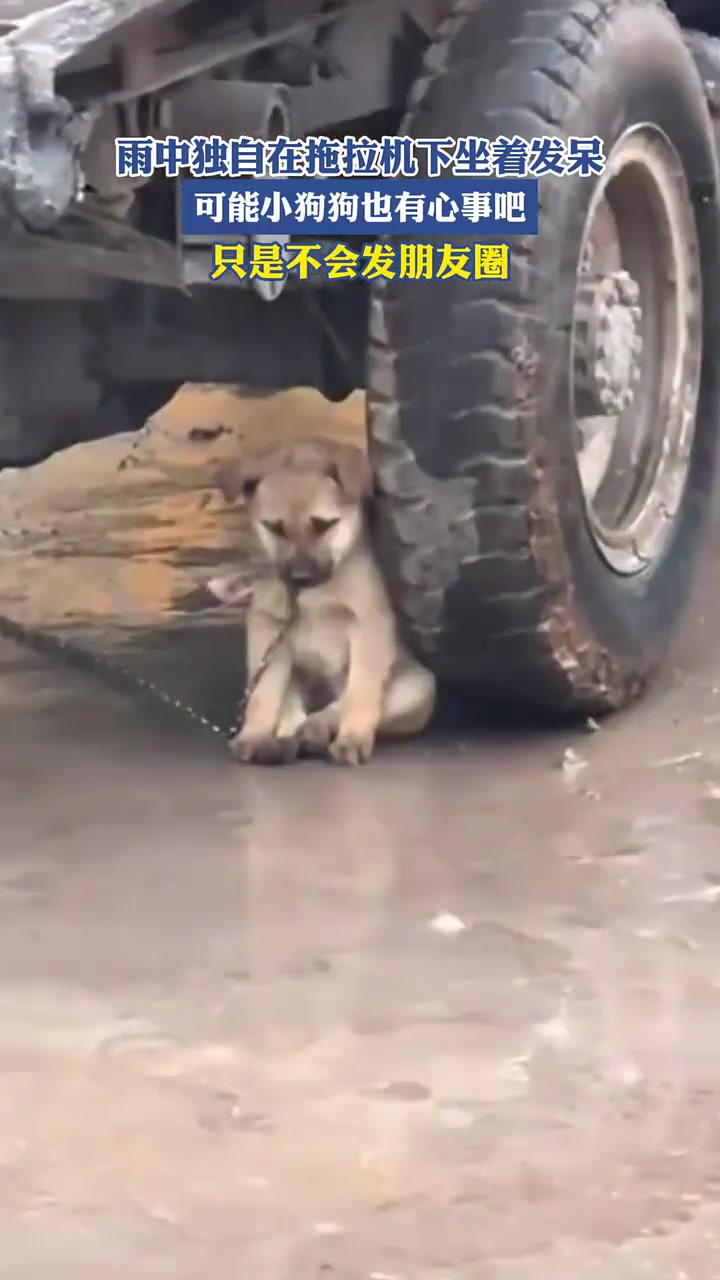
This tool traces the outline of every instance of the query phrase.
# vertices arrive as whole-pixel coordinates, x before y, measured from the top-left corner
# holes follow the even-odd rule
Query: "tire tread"
[[[447,441],[447,471],[475,481],[471,513],[478,535],[475,551],[460,560],[461,590],[452,625],[457,632],[465,619],[469,637],[453,639],[454,669],[444,671],[437,591],[431,601],[420,599],[426,590],[417,566],[434,561],[437,529],[421,485],[408,484],[408,456],[415,456],[402,430],[403,411],[410,402],[398,398],[397,362],[423,358],[422,349],[392,347],[399,298],[390,282],[378,282],[371,304],[368,406],[371,450],[380,467],[383,534],[393,541],[391,586],[415,647],[446,677],[485,692],[499,683],[493,661],[501,661],[504,701],[515,700],[557,713],[576,710],[601,711],[625,701],[633,693],[610,677],[600,657],[581,645],[576,660],[567,658],[562,609],[562,561],[546,532],[542,511],[532,509],[540,465],[523,426],[522,403],[513,405],[507,390],[523,380],[522,334],[533,322],[542,328],[532,305],[554,278],[542,240],[513,244],[513,279],[522,279],[522,288],[486,284],[483,294],[453,307],[453,330],[460,336],[450,365],[454,374],[481,368],[477,394],[448,416],[460,438],[463,417],[482,422],[480,449]],[[619,8],[634,4],[663,12],[671,23],[676,22],[661,0],[577,0],[572,14],[562,6],[539,3],[525,14],[525,32],[507,41],[507,59],[496,75],[517,74],[518,61],[529,68],[516,102],[508,90],[506,106],[482,112],[507,134],[523,115],[529,124],[513,131],[537,136],[549,131],[558,133],[581,94],[581,78],[590,73],[597,42]],[[478,75],[464,30],[478,4],[472,0],[458,0],[439,26],[410,99],[400,133],[429,136],[437,88],[459,102]],[[559,197],[557,182],[540,182],[540,218],[551,225]],[[478,623],[482,624],[482,646],[478,655]],[[477,325],[482,324],[482,346],[477,342]]]

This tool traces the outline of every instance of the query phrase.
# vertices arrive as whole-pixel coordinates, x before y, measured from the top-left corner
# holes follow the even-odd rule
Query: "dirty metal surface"
[[[262,1280],[642,1280],[716,1280],[720,1275],[720,1140],[717,1093],[720,992],[720,665],[716,555],[670,665],[646,703],[596,730],[554,736],[458,725],[380,753],[366,770],[347,772],[312,763],[280,771],[237,768],[213,736],[5,643],[0,649],[0,1280],[221,1280],[237,1272]],[[121,651],[207,708],[220,707],[239,672],[238,621],[171,606],[227,561],[236,531],[205,486],[210,459],[256,433],[317,428],[315,398],[222,404],[211,396],[176,405],[141,462],[116,473],[123,442],[106,441],[0,482],[0,524],[20,505],[36,536],[0,557],[0,609],[83,636],[108,653]],[[224,422],[234,429],[213,439],[187,440],[189,429]],[[331,425],[346,436],[360,430],[352,404]]]

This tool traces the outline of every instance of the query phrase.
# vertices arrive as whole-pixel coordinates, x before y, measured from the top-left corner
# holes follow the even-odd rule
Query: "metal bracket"
[[[92,112],[74,112],[69,103],[55,94],[54,81],[56,53],[46,46],[19,42],[14,32],[0,40],[0,198],[7,219],[19,218],[28,228],[38,231],[48,230],[57,223],[81,191],[80,155],[89,135],[94,117]]]

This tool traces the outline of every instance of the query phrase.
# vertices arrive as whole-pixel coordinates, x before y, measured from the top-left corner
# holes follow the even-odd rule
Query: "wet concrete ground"
[[[720,1275],[720,652],[717,611],[720,554],[714,555],[676,652],[651,696],[631,713],[577,735],[448,729],[380,753],[367,769],[347,772],[312,763],[281,771],[242,770],[227,759],[221,740],[195,724],[2,642],[0,664],[0,1280],[222,1280],[234,1274],[260,1280],[636,1280],[713,1280]],[[211,400],[177,407],[137,465],[116,471],[126,444],[114,440],[0,482],[0,527],[25,521],[0,569],[0,609],[72,635],[163,679],[213,718],[222,716],[239,681],[237,619],[185,613],[172,605],[227,558],[238,532],[206,487],[210,457],[254,430],[301,427],[308,402],[219,406]],[[234,430],[212,441],[186,440],[204,412],[207,424],[234,417]],[[335,430],[356,430],[351,408]]]

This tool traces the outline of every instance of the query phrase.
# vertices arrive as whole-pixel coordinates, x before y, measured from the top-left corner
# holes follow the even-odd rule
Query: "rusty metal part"
[[[54,54],[44,46],[18,43],[8,36],[0,40],[0,192],[7,220],[15,213],[33,231],[44,231],[58,222],[81,189],[80,155],[92,127],[93,113],[74,111],[68,102],[54,93]]]
[[[185,89],[189,78],[242,75],[248,59],[266,50],[308,48],[315,60],[309,81],[293,88],[294,132],[301,135],[344,118],[366,115],[402,102],[407,85],[395,74],[392,50],[404,29],[402,0],[352,0],[340,6],[316,8],[310,2],[298,21],[257,33],[242,13],[211,26],[209,17],[191,31],[181,0],[123,0],[122,4],[101,0],[72,0],[39,9],[31,0],[13,7],[13,21],[0,22],[0,222],[20,221],[33,232],[55,229],[89,186],[88,200],[103,213],[126,218],[141,180],[116,180],[112,142],[117,133],[165,136],[168,120],[146,123],[146,116],[166,112],[169,96],[180,100],[198,91]],[[244,117],[265,100],[272,85],[229,80],[208,81],[200,87],[199,102],[227,98],[227,119]],[[247,124],[245,132],[271,136],[287,127],[288,111],[273,108],[268,118]],[[258,281],[256,291],[268,301],[278,296],[284,283]],[[127,276],[126,272],[107,259],[107,275]],[[126,113],[123,123],[115,121],[113,106]],[[173,283],[182,285],[179,270]],[[161,283],[153,274],[147,282]]]
[[[275,83],[207,80],[194,82],[183,87],[168,97],[173,132],[180,136],[216,136],[227,138],[246,136],[267,140],[295,135],[288,88],[284,85]],[[275,280],[251,277],[248,285],[264,302],[276,301],[286,288],[286,276]],[[290,242],[290,236],[274,233],[249,237],[260,243],[280,243],[283,248]],[[189,244],[212,242],[213,236],[190,239]],[[203,283],[207,283],[207,273],[204,269]]]
[[[311,32],[336,20],[335,13],[315,13],[284,31],[257,38],[249,27],[222,32],[198,42],[178,37],[180,48],[157,54],[152,39],[154,17],[175,6],[150,4],[145,0],[126,0],[121,4],[100,0],[69,0],[0,27],[0,209],[8,222],[17,215],[33,232],[54,227],[83,189],[80,159],[99,110],[113,102],[133,100],[222,65],[295,34]],[[106,51],[97,55],[106,64],[104,76],[95,69],[76,69],[72,61],[97,42]],[[136,28],[142,60],[139,68],[128,54],[128,38]],[[90,104],[81,110],[71,103]]]
[[[226,139],[248,136],[268,140],[281,136],[293,136],[293,123],[289,92],[284,84],[254,81],[201,79],[182,85],[167,95],[171,132],[181,137],[206,136],[216,135]]]
[[[175,32],[169,46],[156,53],[149,79],[143,81],[142,92],[154,94],[262,51],[296,41],[303,41],[338,22],[338,12],[316,10],[300,20],[257,36],[250,25],[233,20],[230,25],[212,29],[207,34],[190,38],[180,30]],[[42,40],[51,45],[54,38],[60,42],[57,64],[65,63],[63,78],[74,94],[91,102],[99,98],[106,103],[123,102],[138,96],[138,86],[125,84],[117,74],[110,80],[101,66],[75,70],[72,61],[94,40],[109,42],[115,31],[125,20],[124,14],[132,9],[133,25],[124,26],[125,34],[133,39],[138,17],[142,17],[142,29],[146,32],[153,8],[163,7],[148,5],[147,0],[127,0],[127,8],[119,15],[117,4],[93,3],[90,22],[84,21],[89,7],[85,0],[68,0],[65,4],[38,16],[37,26],[43,33]],[[372,21],[373,11],[388,0],[359,0],[353,7]]]

